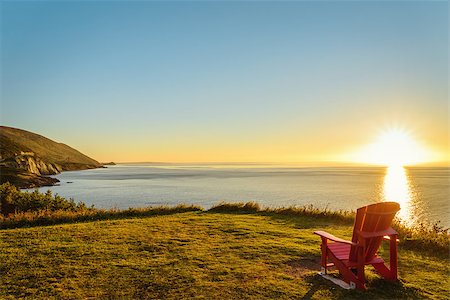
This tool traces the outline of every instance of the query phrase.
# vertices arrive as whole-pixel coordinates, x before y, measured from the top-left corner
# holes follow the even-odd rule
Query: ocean
[[[42,191],[51,190],[59,195],[100,208],[122,208],[164,205],[193,204],[208,208],[223,201],[230,202],[240,202],[255,201],[263,206],[272,207],[312,205],[319,208],[327,208],[333,210],[354,210],[359,207],[382,201],[395,201],[401,204],[400,218],[408,224],[419,223],[433,224],[440,221],[440,225],[448,228],[450,224],[450,214],[449,195],[450,187],[449,168],[443,167],[388,167],[307,167],[292,165],[258,164],[172,164],[143,163],[141,164],[120,164],[101,169],[64,172],[55,176],[61,181],[59,186],[39,188]]]

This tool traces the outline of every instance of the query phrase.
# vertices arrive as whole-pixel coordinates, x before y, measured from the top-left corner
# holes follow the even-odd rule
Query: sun
[[[393,166],[401,166],[412,165],[425,162],[431,157],[429,151],[412,137],[410,133],[402,129],[396,128],[392,128],[381,133],[374,143],[370,144],[357,154],[357,160],[361,162],[380,165]]]

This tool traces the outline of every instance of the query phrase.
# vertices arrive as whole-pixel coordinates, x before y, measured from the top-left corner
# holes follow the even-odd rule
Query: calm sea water
[[[296,205],[301,206],[310,204],[320,208],[354,210],[358,207],[385,200],[400,202],[401,207],[400,216],[408,223],[419,222],[433,223],[439,221],[446,227],[450,226],[450,217],[449,193],[450,189],[449,168],[428,168],[332,167],[305,167],[245,164],[237,165],[220,165],[205,164],[197,165],[175,164],[121,164],[102,169],[66,172],[56,176],[61,182],[60,186],[40,188],[43,190],[49,189],[62,196],[71,198],[99,208],[117,208],[140,207],[152,205],[175,205],[180,203],[195,204],[208,208],[222,201],[232,202],[247,201],[255,201],[264,206],[276,207]]]

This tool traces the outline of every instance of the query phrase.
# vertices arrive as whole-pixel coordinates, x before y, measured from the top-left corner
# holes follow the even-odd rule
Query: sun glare
[[[367,163],[390,166],[401,166],[410,165],[427,162],[431,156],[427,150],[411,137],[411,136],[407,131],[400,129],[390,129],[381,134],[375,142],[364,149],[357,156],[359,161]]]
[[[382,196],[385,201],[394,201],[399,203],[401,208],[399,215],[400,219],[410,224],[413,222],[412,210],[411,206],[412,196],[412,188],[405,168],[400,166],[389,166],[386,171],[386,174],[384,178],[383,189]]]

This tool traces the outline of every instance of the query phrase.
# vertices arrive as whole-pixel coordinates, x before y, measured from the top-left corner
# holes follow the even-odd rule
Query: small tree
[[[16,187],[8,182],[1,185],[0,186],[0,213],[4,215],[5,216],[15,213],[16,209],[16,207],[14,204],[14,199],[18,192],[19,192]]]

